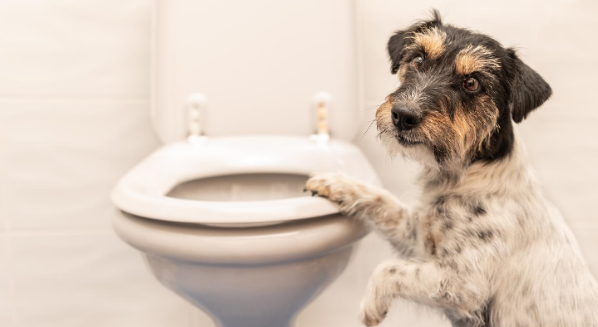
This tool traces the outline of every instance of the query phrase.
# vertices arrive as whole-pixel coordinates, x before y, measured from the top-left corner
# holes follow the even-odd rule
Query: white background
[[[160,145],[149,125],[149,62],[150,0],[39,0],[0,0],[0,326],[20,327],[169,326],[211,326],[205,316],[154,281],[137,253],[114,236],[110,224],[111,215],[118,214],[107,197],[111,188],[122,174]],[[390,73],[384,46],[391,32],[426,16],[431,6],[440,9],[447,22],[488,33],[508,46],[518,46],[522,59],[544,76],[554,89],[554,97],[519,127],[547,196],[565,213],[594,272],[598,274],[598,214],[595,209],[598,198],[598,109],[595,98],[598,5],[595,1],[430,1],[359,0],[359,10],[364,98],[362,132],[373,117],[376,106],[397,83]],[[392,255],[387,244],[374,235],[367,237],[346,272],[298,318],[298,327],[333,326],[359,326],[356,319],[358,304],[373,266]],[[417,194],[412,182],[417,167],[387,158],[372,129],[357,140],[380,174],[386,187],[408,202]],[[444,326],[434,314],[400,303],[382,326]]]

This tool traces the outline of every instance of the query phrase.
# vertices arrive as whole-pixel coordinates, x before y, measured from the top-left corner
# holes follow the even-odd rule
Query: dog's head
[[[388,41],[388,50],[392,64],[392,73],[397,74],[401,86],[388,96],[385,103],[377,109],[376,122],[382,139],[388,147],[392,154],[401,153],[424,164],[444,168],[450,165],[466,166],[475,161],[501,159],[509,154],[513,146],[513,132],[512,121],[519,123],[533,110],[546,101],[551,94],[551,89],[541,76],[520,60],[513,49],[502,47],[500,43],[485,35],[443,24],[438,13],[434,11],[433,19],[418,23],[405,30],[396,32]]]

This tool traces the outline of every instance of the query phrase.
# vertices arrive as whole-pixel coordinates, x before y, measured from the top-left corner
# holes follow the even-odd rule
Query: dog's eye
[[[464,80],[463,85],[466,91],[471,92],[475,92],[479,90],[480,86],[479,82],[476,78],[472,77],[469,77]]]
[[[417,56],[411,60],[411,65],[416,68],[418,68],[422,65],[423,61],[423,57],[421,56]]]

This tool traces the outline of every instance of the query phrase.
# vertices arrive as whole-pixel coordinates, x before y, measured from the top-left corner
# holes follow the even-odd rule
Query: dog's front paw
[[[323,174],[319,174],[312,177],[306,182],[306,190],[311,191],[313,195],[317,195],[328,198],[330,200],[338,203],[341,205],[341,209],[350,207],[354,202],[358,196],[357,193],[359,189],[359,184],[352,179],[344,175],[336,173],[327,173]]]

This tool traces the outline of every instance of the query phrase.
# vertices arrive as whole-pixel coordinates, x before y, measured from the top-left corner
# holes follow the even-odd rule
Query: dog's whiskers
[[[363,138],[368,132],[371,127],[376,121],[375,119],[371,121],[365,131],[360,138],[360,139],[364,139]]]

